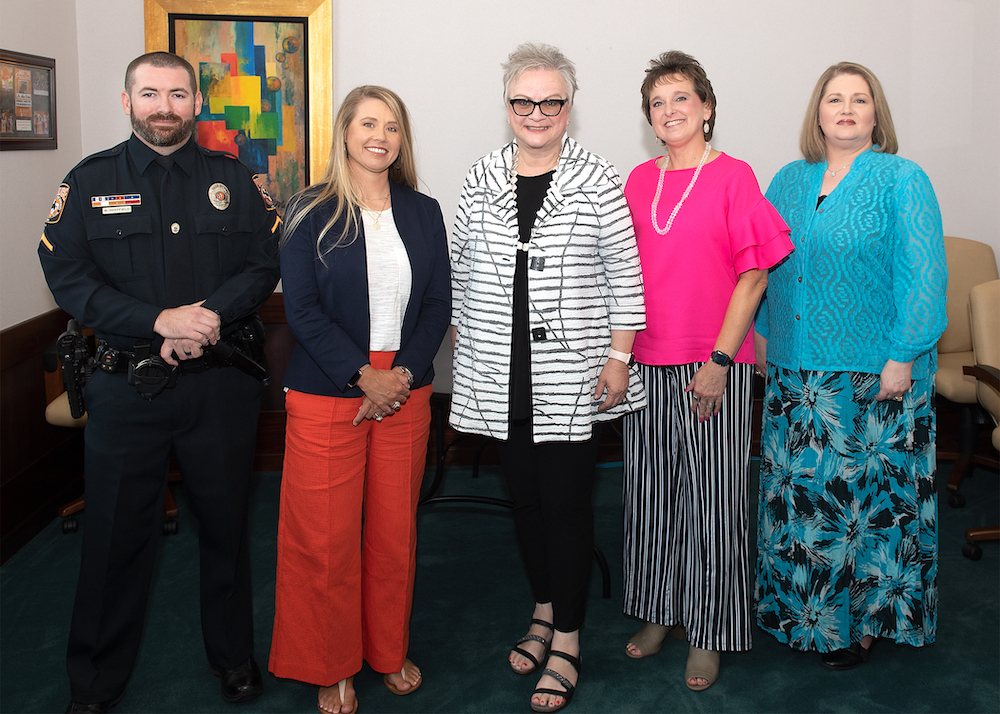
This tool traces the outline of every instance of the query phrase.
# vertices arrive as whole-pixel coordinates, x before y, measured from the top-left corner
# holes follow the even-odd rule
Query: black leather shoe
[[[843,671],[853,669],[867,662],[871,652],[877,640],[873,638],[870,643],[867,649],[862,647],[860,642],[852,644],[849,648],[840,649],[830,652],[822,654],[822,664],[829,669],[837,671]]]
[[[103,714],[108,712],[120,702],[124,696],[124,691],[113,699],[102,702],[88,704],[72,701],[65,712],[68,714],[82,713]]]
[[[234,703],[248,701],[255,698],[261,694],[263,688],[261,672],[252,655],[245,663],[233,669],[225,670],[214,665],[209,666],[210,672],[215,676],[221,678],[221,697],[227,702]]]

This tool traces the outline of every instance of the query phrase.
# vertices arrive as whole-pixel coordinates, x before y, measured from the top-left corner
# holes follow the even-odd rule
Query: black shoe
[[[829,669],[837,671],[843,671],[853,669],[867,662],[877,639],[873,638],[870,643],[867,649],[863,648],[860,642],[852,644],[849,648],[840,649],[830,652],[822,654],[822,664]]]
[[[108,712],[120,702],[124,696],[124,691],[113,699],[102,702],[88,704],[72,701],[66,710],[66,714],[82,713],[103,714]]]
[[[248,701],[260,695],[263,688],[261,672],[252,655],[245,663],[233,669],[225,670],[214,665],[209,666],[210,672],[215,676],[221,678],[221,696],[226,702],[233,703]]]

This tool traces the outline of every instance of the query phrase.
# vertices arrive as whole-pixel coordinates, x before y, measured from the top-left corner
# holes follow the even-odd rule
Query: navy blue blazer
[[[284,378],[284,386],[305,393],[337,397],[362,397],[363,390],[346,386],[359,367],[369,362],[370,326],[366,248],[363,226],[359,225],[356,239],[325,253],[322,260],[317,256],[316,239],[335,207],[331,204],[312,211],[284,242],[280,256],[283,297],[287,321],[297,341]],[[450,322],[451,296],[448,246],[442,214],[437,201],[405,186],[389,182],[393,217],[408,256],[412,275],[411,291],[402,326],[400,346],[392,366],[402,365],[413,371],[415,388],[430,384],[433,378],[433,361]],[[339,236],[344,224],[338,221],[328,234],[333,241]]]

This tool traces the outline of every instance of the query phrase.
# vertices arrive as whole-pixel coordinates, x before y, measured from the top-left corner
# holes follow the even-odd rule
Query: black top
[[[161,310],[204,300],[204,307],[219,312],[223,328],[254,312],[269,297],[278,280],[277,246],[281,224],[271,200],[255,183],[249,170],[231,155],[199,147],[192,139],[170,156],[175,164],[168,170],[155,161],[159,155],[133,135],[127,142],[84,159],[66,177],[51,208],[38,253],[49,286],[59,306],[118,349],[130,349],[137,340],[154,340],[154,350],[160,343],[152,328]]]
[[[531,418],[531,392],[528,287],[528,251],[518,250],[514,278],[513,322],[511,366],[510,420],[516,425],[522,424]],[[516,200],[520,243],[525,244],[530,241],[532,229],[554,174],[554,170],[541,175],[529,177],[516,176]]]

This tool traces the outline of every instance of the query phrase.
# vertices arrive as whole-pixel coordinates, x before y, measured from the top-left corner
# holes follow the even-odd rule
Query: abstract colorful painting
[[[266,189],[280,205],[308,184],[308,56],[305,45],[307,34],[306,18],[274,18],[170,14],[170,49],[190,62],[195,69],[203,99],[202,111],[197,118],[197,142],[207,148],[229,152],[239,157],[253,172],[267,176]]]

